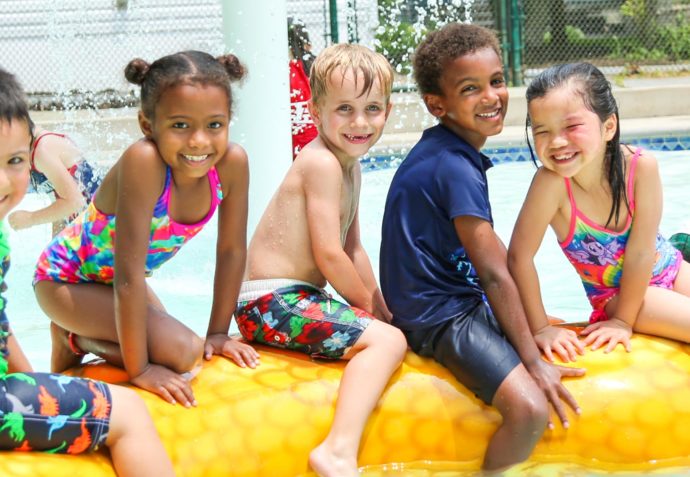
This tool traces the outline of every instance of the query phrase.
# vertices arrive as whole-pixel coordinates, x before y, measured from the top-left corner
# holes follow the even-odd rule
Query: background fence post
[[[329,9],[330,31],[330,35],[332,43],[338,43],[339,41],[338,15],[337,0],[329,0]]]

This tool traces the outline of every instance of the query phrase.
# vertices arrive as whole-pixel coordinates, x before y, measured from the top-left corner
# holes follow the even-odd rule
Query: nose
[[[196,149],[200,149],[208,145],[209,141],[207,132],[203,129],[196,129],[191,134],[188,141],[189,147]]]
[[[563,133],[559,133],[551,136],[549,144],[550,149],[558,149],[567,146],[568,142],[566,138]]]
[[[11,182],[6,169],[4,168],[0,168],[0,194],[4,195],[11,192]]]
[[[487,88],[482,96],[481,101],[484,105],[491,105],[495,104],[498,100],[499,97],[497,93],[494,89],[495,88]]]
[[[352,119],[351,123],[351,127],[358,128],[362,128],[367,126],[367,122],[364,114],[362,113],[356,113]]]

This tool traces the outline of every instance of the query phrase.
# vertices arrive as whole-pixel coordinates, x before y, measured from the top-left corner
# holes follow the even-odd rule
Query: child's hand
[[[555,365],[539,359],[527,368],[529,372],[552,405],[558,416],[564,428],[568,429],[569,423],[563,403],[564,402],[570,407],[579,415],[581,410],[574,398],[561,382],[561,377],[568,377],[583,376],[586,371],[582,368],[573,368]],[[548,425],[551,430],[554,426],[550,418]]]
[[[585,336],[584,344],[594,350],[608,343],[603,353],[608,353],[612,351],[618,343],[622,344],[627,352],[631,352],[631,346],[630,339],[632,335],[632,328],[629,324],[622,320],[614,317],[608,320],[595,323],[588,326],[580,333]]]
[[[8,218],[8,222],[11,227],[15,230],[19,230],[31,227],[33,223],[31,219],[31,212],[23,210],[19,210],[9,214]]]
[[[167,401],[172,404],[179,402],[187,408],[198,405],[193,395],[189,381],[185,379],[179,374],[163,366],[154,364],[149,364],[142,373],[137,376],[130,379],[131,383],[141,388],[157,394]]]
[[[232,359],[238,366],[254,368],[260,364],[258,352],[251,346],[225,334],[219,333],[207,336],[204,351],[204,358],[209,361],[213,354],[221,355]]]
[[[564,328],[548,325],[537,332],[534,336],[535,341],[537,345],[543,352],[546,357],[550,362],[554,362],[554,358],[553,353],[555,352],[563,362],[575,362],[577,355],[584,355],[584,346],[574,331]]]

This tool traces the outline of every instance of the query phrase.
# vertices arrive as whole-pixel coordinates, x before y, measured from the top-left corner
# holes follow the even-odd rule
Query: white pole
[[[287,24],[287,9],[285,0],[222,0],[223,12],[223,27],[226,50],[235,54],[248,69],[248,74],[242,85],[234,89],[234,118],[230,130],[230,139],[242,145],[248,153],[250,169],[248,236],[252,235],[264,210],[292,161],[291,140]]]

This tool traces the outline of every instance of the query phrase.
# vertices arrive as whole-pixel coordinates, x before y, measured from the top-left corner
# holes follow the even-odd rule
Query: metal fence
[[[409,83],[410,59],[415,47],[427,31],[451,21],[474,22],[495,29],[501,38],[507,74],[513,84],[520,84],[541,68],[551,63],[585,60],[610,68],[609,72],[634,73],[641,72],[673,74],[690,70],[690,0],[287,0],[287,16],[303,23],[309,33],[314,54],[333,42],[358,42],[379,50],[393,63],[399,74],[398,85]],[[216,54],[224,52],[221,0],[0,0],[0,65],[18,75],[28,92],[73,98],[101,92],[101,106],[118,106],[117,95],[108,96],[108,91],[131,92],[122,75],[123,66],[136,55],[150,60],[181,49],[201,49]],[[238,11],[245,0],[237,0]],[[264,0],[269,11],[272,0]]]

